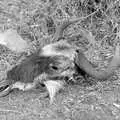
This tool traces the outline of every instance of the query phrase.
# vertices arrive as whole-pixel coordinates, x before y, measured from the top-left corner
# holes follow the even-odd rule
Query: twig
[[[0,108],[0,112],[11,112],[15,113],[22,114],[21,112],[13,110],[1,109]]]
[[[61,39],[63,35],[63,31],[70,25],[82,20],[87,18],[96,13],[97,12],[98,12],[99,9],[96,10],[96,11],[88,15],[84,17],[78,18],[74,18],[70,20],[69,19],[64,21],[59,25],[58,25],[54,36],[52,40],[54,42],[60,39],[60,37]]]

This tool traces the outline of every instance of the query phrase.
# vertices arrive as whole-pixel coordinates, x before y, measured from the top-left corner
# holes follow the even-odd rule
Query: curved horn
[[[120,52],[120,47],[119,45],[116,47],[115,54],[112,59],[105,71],[97,71],[96,68],[94,68],[92,64],[87,59],[82,52],[80,52],[76,55],[75,60],[75,62],[78,66],[80,68],[86,72],[88,74],[93,77],[95,77],[95,78],[100,80],[104,80],[110,77],[120,65],[120,54],[119,56]]]

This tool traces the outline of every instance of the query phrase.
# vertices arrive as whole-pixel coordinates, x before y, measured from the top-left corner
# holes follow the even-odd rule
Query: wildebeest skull
[[[40,81],[40,83],[44,83],[48,90],[50,97],[52,103],[53,99],[53,98],[56,92],[64,85],[63,79],[66,75],[69,79],[74,72],[74,63],[75,49],[66,42],[65,41],[59,42],[47,45],[33,54],[28,57],[23,61],[19,64],[17,65],[7,72],[7,76],[6,81],[1,84],[0,86],[0,90],[2,91],[0,94],[0,96],[2,96],[8,93],[11,89],[18,88],[25,91],[35,87]],[[52,41],[56,41],[60,38],[62,37],[63,31],[69,25],[79,21],[81,19],[76,19],[74,20],[68,20],[64,22],[59,26],[58,27]],[[55,79],[56,77],[57,79],[57,80]]]
[[[20,89],[24,91],[34,88],[39,84],[41,84],[41,83],[45,85],[49,93],[50,98],[51,102],[52,102],[55,95],[58,90],[63,87],[64,83],[64,78],[67,77],[68,79],[71,78],[71,77],[74,72],[74,64],[72,59],[70,59],[72,54],[74,53],[74,50],[69,48],[71,47],[67,45],[66,44],[66,48],[64,43],[63,47],[64,45],[64,49],[60,50],[56,50],[57,46],[61,47],[59,42],[57,43],[46,45],[48,46],[46,47],[50,49],[44,49],[46,46],[41,49],[35,53],[29,56],[19,64],[17,65],[7,72],[7,76],[6,80],[7,80],[5,89],[1,92],[1,96],[2,95],[9,93],[10,90],[16,88]],[[47,53],[47,50],[49,54],[45,54]],[[68,55],[67,53],[68,51]],[[69,55],[70,53],[70,57]]]

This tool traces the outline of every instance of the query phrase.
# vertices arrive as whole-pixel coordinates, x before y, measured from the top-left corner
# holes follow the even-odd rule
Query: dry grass
[[[51,39],[55,33],[56,27],[59,23],[66,19],[69,19],[81,17],[81,21],[79,23],[72,25],[67,29],[65,30],[64,35],[67,40],[81,49],[84,50],[86,55],[89,60],[100,68],[102,68],[107,65],[108,58],[113,55],[115,46],[120,40],[120,21],[120,0],[2,0],[0,3],[0,30],[3,31],[9,28],[13,28],[17,30],[20,35],[31,45],[30,52],[33,52],[39,48],[43,46],[52,42]],[[50,105],[47,97],[45,98],[46,94],[40,90],[26,92],[18,91],[14,91],[10,94],[4,98],[0,98],[0,120],[120,120],[120,92],[119,71],[117,71],[117,77],[115,76],[109,80],[103,82],[99,82],[90,78],[86,81],[83,80],[83,78],[79,79],[77,85],[69,85],[66,87],[64,92],[62,92],[56,96],[56,100],[54,104]],[[5,79],[6,71],[17,63],[20,55],[13,52],[2,46],[0,46],[0,76],[1,80]]]

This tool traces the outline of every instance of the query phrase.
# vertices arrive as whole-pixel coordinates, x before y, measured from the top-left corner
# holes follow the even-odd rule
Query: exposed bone
[[[16,83],[12,85],[12,89],[17,88],[20,90],[27,91],[31,89],[35,88],[35,83],[28,83],[16,82]]]
[[[63,89],[64,82],[59,80],[56,81],[52,80],[47,80],[49,81],[45,81],[44,83],[48,91],[50,99],[50,103],[52,104],[54,100],[56,94],[62,87]]]

